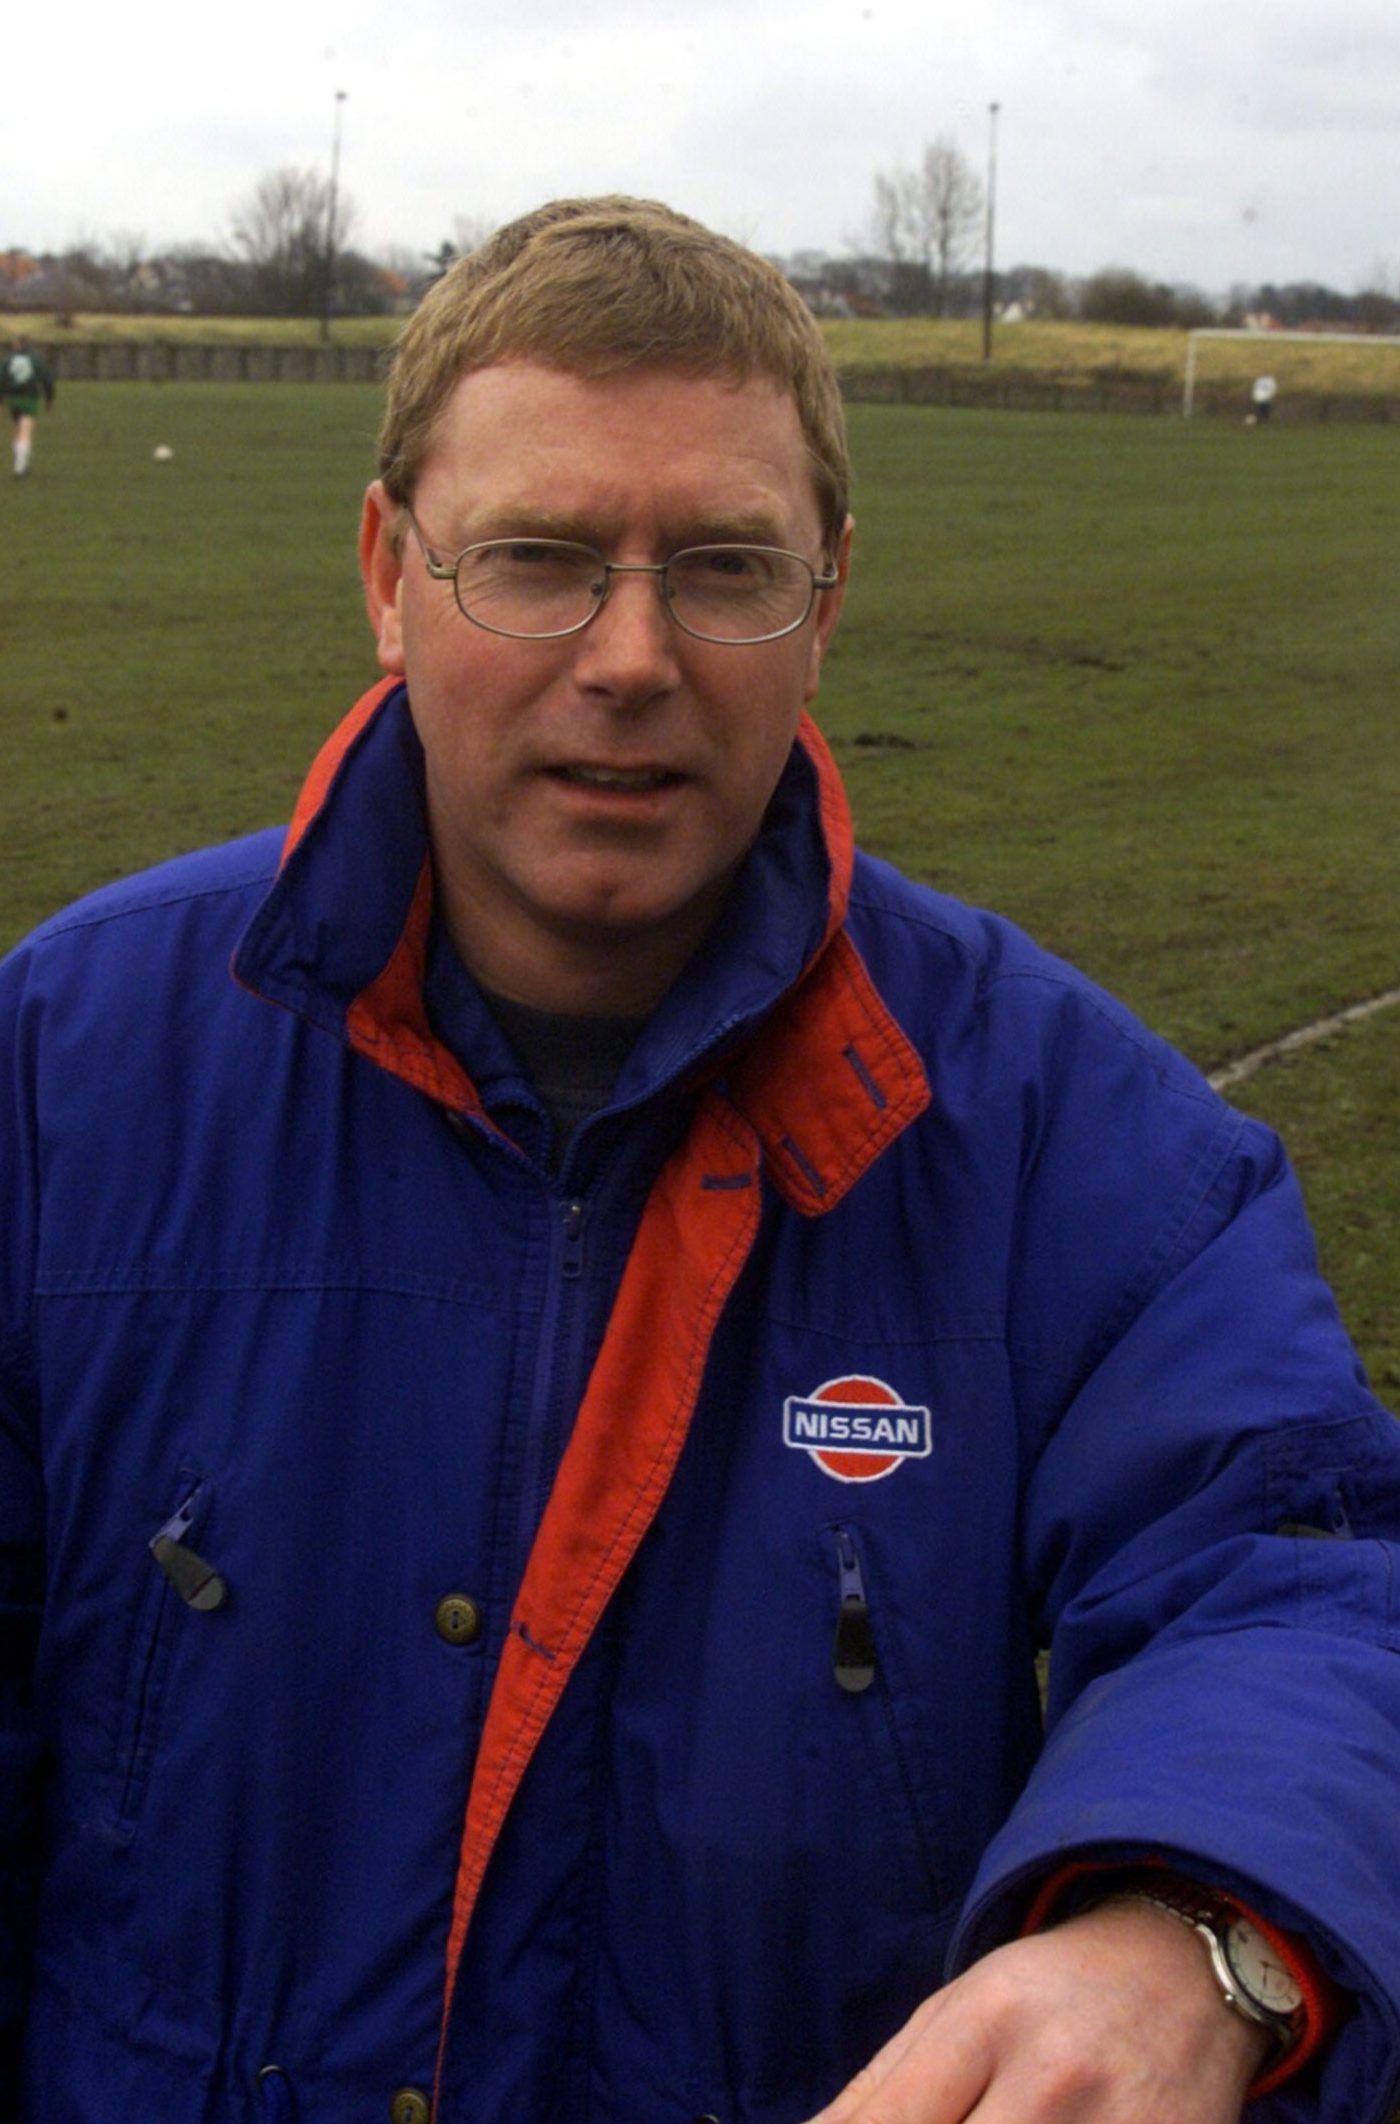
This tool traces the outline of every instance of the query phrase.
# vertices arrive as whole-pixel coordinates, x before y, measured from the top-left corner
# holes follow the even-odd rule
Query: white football
[[[172,447],[163,443],[155,447],[153,454],[155,461],[164,463],[172,460],[174,455]]]

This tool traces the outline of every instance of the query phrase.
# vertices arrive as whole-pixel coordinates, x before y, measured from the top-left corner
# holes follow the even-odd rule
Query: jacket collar
[[[835,764],[815,725],[804,715],[791,758],[725,914],[646,1029],[617,1089],[617,1104],[635,1103],[666,1084],[713,1078],[760,1135],[771,1177],[793,1205],[809,1215],[831,1209],[886,1145],[929,1103],[923,1065],[882,1001],[844,926],[855,856],[849,811]],[[234,953],[233,974],[244,987],[299,1014],[434,1100],[494,1130],[466,1064],[435,1036],[425,999],[425,974],[434,902],[420,751],[402,682],[390,680],[371,688],[332,735],[314,763],[289,827],[279,873]]]

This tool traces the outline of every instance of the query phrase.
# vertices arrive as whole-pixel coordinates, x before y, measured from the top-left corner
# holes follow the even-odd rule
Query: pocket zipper
[[[839,1607],[833,1646],[833,1672],[837,1685],[848,1694],[860,1694],[869,1689],[876,1677],[877,1666],[875,1646],[859,1559],[852,1536],[845,1528],[834,1529],[839,1581]]]
[[[152,1556],[182,1601],[197,1612],[211,1612],[221,1607],[228,1597],[228,1587],[222,1575],[185,1542],[185,1538],[194,1522],[197,1504],[203,1488],[199,1485],[150,1541],[149,1546]]]
[[[260,2100],[260,2116],[266,2124],[292,2124],[296,2114],[296,2107],[291,2086],[283,2069],[275,2064],[262,2067],[257,2076],[257,2084]]]

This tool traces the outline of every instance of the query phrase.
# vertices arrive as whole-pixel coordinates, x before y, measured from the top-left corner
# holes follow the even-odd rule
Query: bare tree
[[[872,231],[877,249],[894,264],[897,289],[903,283],[906,299],[923,287],[924,306],[946,315],[953,281],[967,260],[983,215],[983,187],[965,157],[953,142],[942,135],[928,144],[917,167],[898,166],[875,175]]]
[[[1393,335],[1400,326],[1400,263],[1378,262],[1354,299],[1353,312],[1355,319],[1365,330]]]
[[[203,315],[241,315],[251,310],[251,269],[243,262],[199,244],[185,244],[169,250],[159,262],[167,282],[169,306],[177,310]]]
[[[1098,270],[1080,284],[1077,312],[1083,321],[1106,324],[1161,327],[1177,322],[1172,291],[1166,284],[1149,282],[1132,268],[1109,266]]]
[[[480,215],[459,214],[454,217],[452,237],[443,239],[434,250],[423,254],[424,261],[432,268],[432,276],[435,280],[446,274],[457,260],[481,247],[497,230],[500,224]]]
[[[248,268],[250,297],[255,308],[266,314],[316,315],[327,307],[328,274],[332,279],[355,217],[355,209],[342,190],[335,201],[335,229],[330,228],[332,197],[330,182],[312,170],[283,167],[263,175],[246,201],[235,210],[232,232],[233,247]]]
[[[1073,296],[1064,276],[1048,267],[1032,266],[1016,266],[998,278],[1007,295],[1021,303],[1026,313],[1042,320],[1065,321],[1074,315]]]
[[[870,240],[873,251],[893,263],[901,263],[905,255],[907,220],[905,191],[910,175],[909,171],[897,168],[893,171],[877,171],[873,179],[874,200],[870,218]]]
[[[460,214],[454,215],[452,243],[457,256],[465,255],[481,247],[496,231],[500,224],[491,218],[478,214]]]
[[[157,277],[152,267],[147,243],[143,234],[125,229],[109,232],[99,254],[99,261],[108,279],[112,306],[118,308],[138,308],[158,285]]]
[[[967,259],[983,219],[983,187],[959,149],[946,138],[938,138],[926,147],[919,175],[917,206],[921,255],[929,266],[935,285],[938,315],[945,314],[951,280]]]

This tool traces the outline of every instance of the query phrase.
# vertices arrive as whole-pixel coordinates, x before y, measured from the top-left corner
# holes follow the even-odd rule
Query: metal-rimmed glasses
[[[587,544],[548,537],[500,537],[465,546],[452,561],[440,559],[427,542],[411,510],[405,509],[430,577],[452,584],[458,609],[469,622],[495,634],[525,640],[559,639],[582,631],[604,606],[617,574],[654,575],[665,608],[682,631],[701,641],[738,646],[771,642],[799,630],[811,613],[818,593],[836,587],[838,573],[820,574],[802,555],[764,544],[719,543],[683,548],[659,564],[615,563]]]

